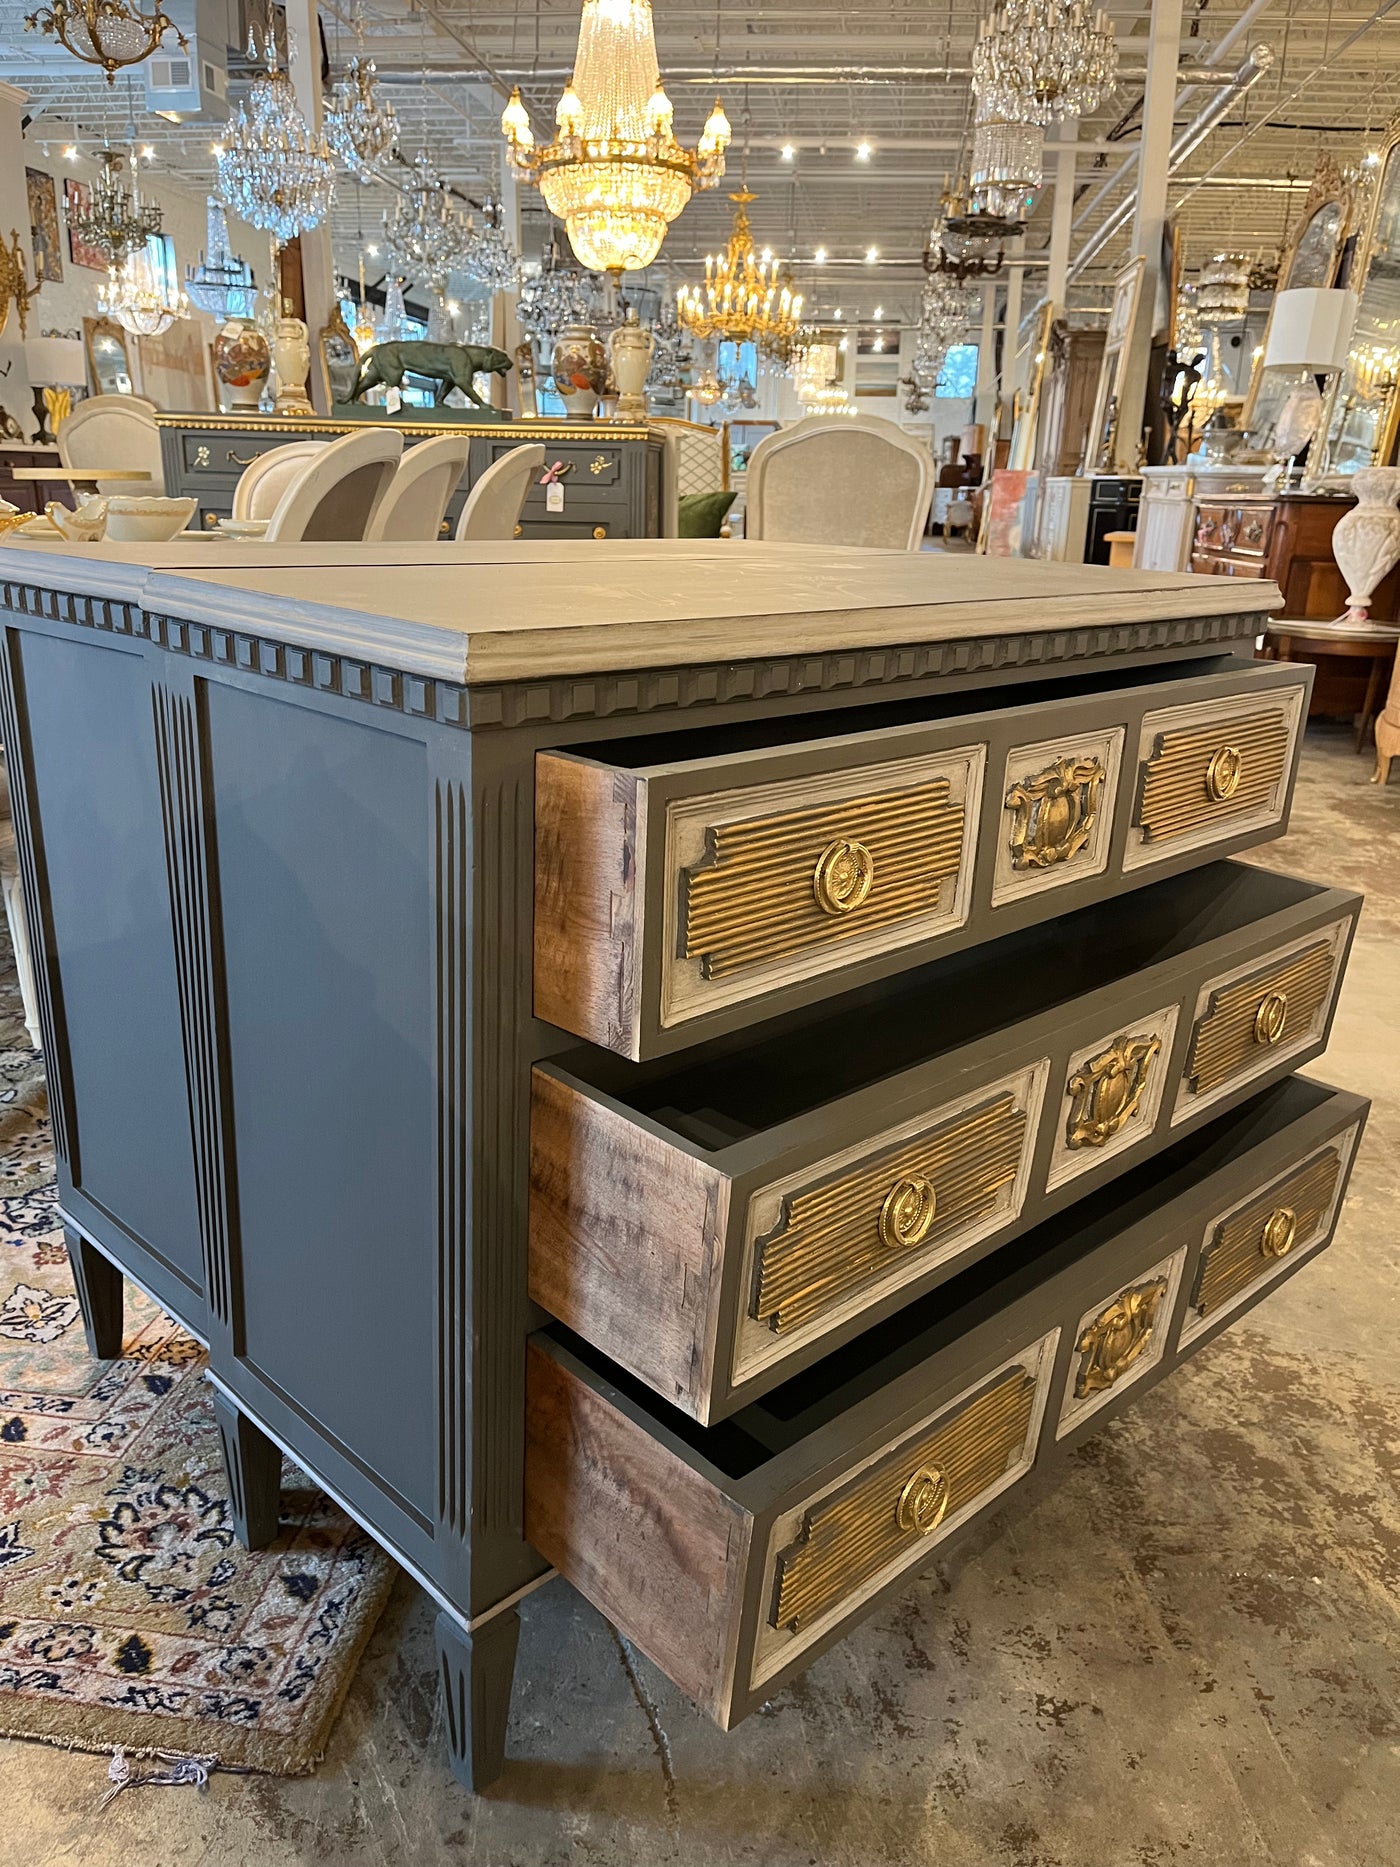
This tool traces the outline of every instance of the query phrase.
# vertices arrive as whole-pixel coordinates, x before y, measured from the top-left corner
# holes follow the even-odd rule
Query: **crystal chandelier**
[[[467,277],[494,290],[516,290],[520,284],[521,260],[500,223],[500,210],[488,202],[484,208],[485,226],[477,231],[473,217],[468,217],[465,240],[460,255],[460,267]]]
[[[802,295],[793,292],[791,280],[770,251],[756,253],[746,209],[754,197],[745,187],[729,196],[736,203],[732,231],[724,255],[707,255],[705,283],[680,287],[676,299],[676,315],[681,326],[697,338],[742,343],[753,342],[763,354],[785,360],[801,327]]]
[[[973,52],[973,91],[986,116],[1008,122],[1044,125],[1067,118],[1084,118],[1099,106],[1117,81],[1118,53],[1111,23],[1102,11],[1094,13],[1087,0],[1000,0],[984,24]]]
[[[73,237],[100,252],[110,268],[119,268],[130,253],[143,248],[148,238],[162,230],[162,212],[158,206],[140,201],[135,151],[126,154],[105,148],[98,154],[103,169],[92,185],[88,206],[84,211],[69,211],[69,225]],[[122,186],[122,169],[130,166],[131,188]]]
[[[1201,270],[1196,293],[1196,309],[1200,325],[1217,327],[1242,321],[1248,312],[1252,256],[1236,252],[1215,254]]]
[[[688,334],[683,330],[676,316],[674,306],[667,305],[652,325],[653,349],[647,386],[663,391],[679,389],[693,356]]]
[[[223,321],[230,318],[252,319],[256,311],[256,287],[251,265],[233,255],[229,247],[225,210],[217,198],[207,197],[206,248],[201,253],[199,266],[186,270],[186,294],[196,307]]]
[[[635,271],[653,262],[669,227],[697,190],[713,186],[722,177],[731,128],[718,99],[694,151],[678,143],[673,132],[672,107],[659,77],[650,0],[584,0],[574,73],[556,108],[556,137],[539,149],[517,86],[501,119],[512,165],[541,191],[548,208],[565,223],[575,256],[588,270]]]
[[[943,198],[943,213],[932,227],[924,254],[925,272],[947,274],[957,283],[996,276],[1004,265],[1006,240],[1019,237],[1025,231],[1020,219],[1009,219],[982,209],[975,200],[969,204],[965,185],[961,182]]]
[[[526,279],[521,289],[517,309],[519,323],[527,336],[543,344],[551,343],[565,325],[590,322],[593,313],[594,285],[587,275],[558,263],[557,251],[551,248],[539,273]]]
[[[380,101],[376,80],[376,69],[373,61],[358,55],[350,60],[345,77],[335,84],[324,112],[324,132],[329,147],[346,169],[364,183],[372,180],[375,166],[392,159],[397,152],[399,136],[397,117],[392,103]]]
[[[266,34],[266,73],[254,79],[245,100],[229,123],[222,154],[217,157],[219,189],[226,206],[254,226],[267,231],[280,246],[321,223],[333,200],[334,165],[324,136],[313,133],[299,107],[289,76],[278,68],[275,40],[270,27]],[[258,57],[255,31],[249,39],[249,57]]]
[[[103,67],[109,85],[114,84],[117,69],[142,63],[156,50],[167,32],[174,31],[181,50],[188,50],[188,41],[157,3],[153,12],[141,12],[138,0],[76,0],[52,0],[52,4],[26,17],[26,30],[36,30],[56,38],[77,60]]]
[[[391,214],[383,216],[385,246],[391,269],[441,295],[445,290],[450,274],[460,268],[468,237],[466,224],[425,152],[420,152],[413,165],[414,180]]]
[[[188,299],[147,248],[127,254],[121,265],[110,269],[107,282],[99,291],[98,306],[100,315],[112,318],[133,335],[151,337],[163,335],[175,322],[189,316]]]
[[[1043,183],[1043,130],[1039,125],[992,116],[984,119],[980,107],[974,128],[969,183],[972,210],[996,219],[1023,224]]]
[[[946,273],[935,273],[924,285],[915,337],[913,373],[922,386],[932,387],[940,374],[949,349],[964,338],[970,313],[970,304],[966,289]]]

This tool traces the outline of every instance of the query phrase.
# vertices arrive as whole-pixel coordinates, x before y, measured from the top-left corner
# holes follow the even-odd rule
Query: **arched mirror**
[[[1342,167],[1330,153],[1321,154],[1292,240],[1281,258],[1278,290],[1312,287],[1326,289],[1338,284],[1348,240],[1355,220],[1357,191],[1355,173]],[[1261,361],[1254,369],[1240,423],[1255,446],[1272,452],[1280,441],[1288,410],[1297,406],[1300,392],[1309,393],[1315,406],[1317,399],[1312,377],[1300,370],[1264,368],[1262,360],[1268,349],[1272,309],[1260,351]]]
[[[1360,298],[1346,367],[1333,378],[1323,412],[1323,430],[1327,439],[1325,470],[1346,473],[1390,460],[1400,419],[1400,235],[1400,122],[1392,126],[1383,146],[1375,194],[1350,283]]]

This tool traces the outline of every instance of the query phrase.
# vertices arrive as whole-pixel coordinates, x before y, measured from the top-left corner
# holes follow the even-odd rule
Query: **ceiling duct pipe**
[[[1274,65],[1276,55],[1268,44],[1260,44],[1251,51],[1227,85],[1208,103],[1172,142],[1167,175],[1173,174],[1200,145],[1242,95],[1248,92]],[[1130,197],[1117,205],[1085,242],[1069,268],[1068,277],[1073,280],[1093,260],[1134,212],[1134,201]],[[1132,165],[1126,164],[1112,180],[1117,181]]]

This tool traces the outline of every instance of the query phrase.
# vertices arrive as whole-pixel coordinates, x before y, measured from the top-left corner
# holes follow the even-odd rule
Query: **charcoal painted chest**
[[[1229,860],[1286,829],[1311,671],[1252,656],[1273,587],[1065,566],[729,544],[241,547],[5,551],[0,703],[50,1079],[62,1209],[93,1352],[120,1352],[123,1278],[140,1285],[207,1344],[239,1532],[254,1544],[275,1535],[281,1452],[312,1474],[434,1595],[453,1769],[479,1787],[501,1768],[521,1595],[557,1568],[723,1725],[735,1723],[1039,1468],[1153,1383],[1330,1243],[1367,1106],[1293,1072],[1324,1048],[1360,903],[1354,895]]]

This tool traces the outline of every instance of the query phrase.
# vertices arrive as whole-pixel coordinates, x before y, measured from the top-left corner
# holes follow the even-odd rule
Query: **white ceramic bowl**
[[[149,543],[168,541],[185,528],[196,509],[197,501],[194,497],[172,498],[133,495],[110,497],[107,502],[106,538],[113,542]]]
[[[270,524],[270,519],[251,519],[237,520],[229,518],[221,520],[214,535],[223,534],[236,539],[252,540],[261,538],[266,532]]]

